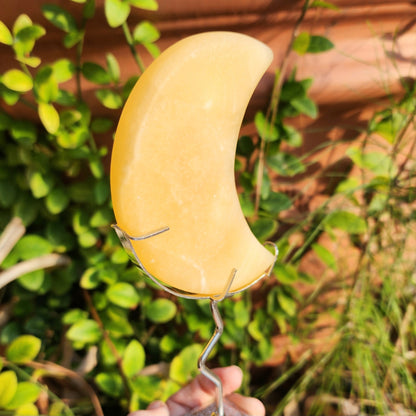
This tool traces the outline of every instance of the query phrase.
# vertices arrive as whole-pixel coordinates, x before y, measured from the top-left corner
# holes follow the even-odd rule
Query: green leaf
[[[70,325],[76,323],[77,321],[86,319],[88,315],[88,312],[81,309],[75,308],[77,309],[72,309],[65,313],[65,314],[62,319],[62,323],[66,325]]]
[[[339,7],[332,3],[326,1],[320,0],[315,0],[311,3],[310,8],[316,7],[317,8],[322,8],[329,9],[337,11],[340,10]]]
[[[107,373],[99,373],[94,379],[99,388],[105,393],[111,397],[120,397],[123,391],[123,383],[120,374],[113,372],[109,372]]]
[[[68,339],[74,342],[87,343],[96,344],[101,339],[102,335],[100,328],[96,321],[89,319],[86,319],[75,322],[69,329],[66,335]]]
[[[9,179],[3,179],[5,180],[0,180],[0,204],[4,207],[9,207],[12,205],[16,198],[17,194],[16,184],[14,182]]]
[[[152,23],[148,21],[143,21],[138,24],[135,28],[133,32],[133,38],[136,43],[143,44],[147,44],[152,43],[156,41],[160,38],[160,34],[156,27]]]
[[[109,89],[101,89],[96,91],[96,96],[103,106],[110,109],[119,109],[123,105],[123,101],[121,96],[117,93]]]
[[[110,187],[107,178],[104,178],[98,181],[97,181],[94,187],[93,191],[94,201],[99,205],[103,204],[106,200],[107,201],[110,195]]]
[[[324,52],[330,50],[334,48],[334,44],[327,38],[322,36],[311,35],[307,51],[309,53],[319,53]]]
[[[85,5],[83,9],[83,17],[86,19],[91,19],[94,17],[96,5],[95,4],[95,0],[87,0],[83,3],[85,3]]]
[[[290,198],[286,195],[282,193],[278,192],[271,192],[267,199],[262,199],[260,203],[260,207],[265,211],[270,214],[275,215],[279,214],[280,212],[288,209],[292,206],[292,202]]]
[[[97,243],[99,236],[99,234],[97,230],[89,230],[85,232],[78,235],[78,243],[79,243],[81,247],[88,248],[92,247]]]
[[[69,197],[67,193],[64,188],[55,188],[47,195],[45,203],[48,210],[51,214],[58,214],[65,210],[68,205],[70,201]]]
[[[245,217],[251,217],[254,213],[255,209],[253,201],[251,195],[247,192],[242,192],[244,193],[239,194],[239,200],[241,208]]]
[[[37,216],[38,210],[38,206],[32,196],[28,194],[24,193],[19,196],[17,203],[14,205],[13,214],[18,217],[21,218],[25,226],[29,225],[34,221]]]
[[[124,282],[119,282],[112,285],[107,289],[106,294],[109,300],[114,304],[123,308],[135,308],[138,304],[140,300],[140,297],[136,289],[131,284]]]
[[[112,128],[114,123],[111,119],[102,117],[94,118],[91,124],[91,131],[98,134],[107,132]]]
[[[177,310],[176,304],[168,299],[161,298],[153,301],[146,307],[146,317],[150,320],[155,323],[165,323],[169,321],[175,317]]]
[[[107,71],[100,65],[96,63],[92,62],[85,62],[82,66],[82,73],[85,78],[90,81],[101,85],[105,85],[111,83],[111,77]]]
[[[369,126],[371,131],[380,135],[390,143],[394,143],[396,138],[404,126],[406,122],[406,116],[399,112],[395,111],[391,111],[380,120],[375,119],[371,121]]]
[[[111,256],[111,262],[114,264],[120,265],[128,263],[129,259],[127,252],[122,248],[120,246],[119,248],[115,250],[113,254]]]
[[[25,405],[33,403],[37,400],[42,390],[41,390],[40,386],[32,382],[19,382],[14,396],[11,401],[7,404],[6,409],[17,409]]]
[[[37,130],[33,123],[23,120],[18,120],[20,121],[13,120],[10,132],[12,137],[20,144],[25,145],[31,145],[37,141]]]
[[[256,128],[261,138],[265,139],[264,140],[269,142],[277,140],[279,136],[277,128],[268,121],[264,114],[260,111],[256,113],[254,120]]]
[[[57,142],[62,148],[67,149],[75,149],[79,148],[87,141],[90,136],[90,132],[82,127],[77,129],[70,133],[64,131],[62,132],[58,131]]]
[[[280,289],[277,293],[277,296],[279,304],[285,313],[290,316],[295,316],[296,314],[297,309],[297,305],[294,299],[284,291]]]
[[[387,153],[377,152],[371,152],[363,153],[361,149],[354,147],[352,147],[347,150],[347,154],[353,161],[356,165],[362,169],[367,169],[373,173],[378,176],[389,178],[394,177],[397,172],[397,168],[393,160]]]
[[[60,83],[68,81],[74,76],[75,72],[76,69],[74,64],[69,59],[63,58],[62,58],[53,63],[51,67],[52,68],[53,76],[56,81],[56,82]]]
[[[244,328],[249,324],[250,320],[250,311],[246,304],[242,301],[238,301],[233,304],[233,311],[235,319],[235,323],[238,327],[243,328]]]
[[[107,53],[106,56],[106,60],[108,71],[108,73],[112,82],[117,83],[120,81],[120,70],[118,62],[115,56],[111,53]]]
[[[8,360],[14,363],[21,364],[34,360],[38,354],[41,348],[41,340],[33,335],[22,335],[15,339],[9,346],[6,351],[6,356]]]
[[[34,92],[36,96],[40,102],[48,103],[54,101],[58,97],[59,93],[59,87],[57,82],[53,76],[53,67],[49,66],[43,66],[37,73],[34,80]]]
[[[22,260],[26,260],[44,255],[53,252],[53,247],[48,240],[44,238],[39,235],[33,234],[27,234],[20,239],[17,243],[13,250],[17,253],[18,257]]]
[[[160,55],[160,51],[159,47],[155,44],[153,43],[149,43],[147,44],[143,44],[143,45],[147,50],[149,53],[154,59]]]
[[[23,275],[18,278],[18,281],[21,286],[28,290],[32,292],[38,292],[42,287],[45,281],[45,271],[43,270],[36,270],[31,272],[30,272]]]
[[[302,114],[304,114],[314,119],[316,118],[318,114],[318,110],[316,104],[308,97],[304,97],[302,98],[296,98],[290,101],[290,104],[297,110]]]
[[[367,224],[364,218],[360,217],[353,213],[346,211],[333,211],[326,217],[324,223],[325,227],[336,228],[343,230],[351,234],[361,234],[366,232],[367,228]]]
[[[22,71],[17,69],[11,69],[4,73],[1,78],[1,82],[9,89],[14,91],[23,93],[31,90],[33,86],[33,81],[31,77]]]
[[[143,347],[141,343],[136,340],[132,340],[127,346],[124,352],[121,365],[124,372],[126,376],[130,378],[137,374],[144,368],[146,355]]]
[[[137,7],[146,10],[154,11],[158,10],[158,4],[156,0],[128,0],[131,6]]]
[[[298,147],[302,145],[303,141],[302,135],[300,133],[297,129],[292,126],[288,125],[283,125],[282,128],[284,133],[282,139],[289,145],[294,147]]]
[[[99,276],[98,270],[94,267],[89,267],[91,268],[86,269],[82,275],[80,281],[80,286],[85,289],[90,290],[96,288],[101,282]]]
[[[16,104],[19,101],[20,95],[18,92],[14,91],[11,90],[1,83],[1,78],[0,81],[0,96],[4,101],[7,105],[12,106]]]
[[[39,199],[46,196],[50,192],[53,187],[54,183],[54,179],[51,175],[43,173],[39,171],[35,171],[30,174],[29,179],[29,186],[31,190],[34,197]]]
[[[280,95],[280,100],[285,102],[289,102],[294,99],[301,99],[305,97],[306,91],[305,87],[302,82],[299,81],[289,80],[285,82],[284,81]]]
[[[90,158],[89,163],[89,167],[92,174],[93,174],[94,178],[99,179],[103,178],[104,174],[104,167],[101,158],[95,155],[91,157]]]
[[[292,284],[298,280],[299,276],[297,271],[295,267],[289,264],[281,263],[276,263],[275,267],[274,265],[273,273],[278,281],[283,284]]]
[[[197,362],[200,355],[202,351],[202,346],[198,344],[193,344],[186,347],[172,360],[169,372],[169,377],[176,382],[180,384],[185,384],[195,377],[197,373]]]
[[[91,227],[95,227],[94,228],[98,227],[107,226],[114,222],[114,217],[113,210],[109,208],[105,207],[98,209],[91,218],[90,223]]]
[[[354,192],[360,188],[360,184],[361,184],[360,180],[356,177],[350,177],[340,182],[337,186],[335,192],[338,193],[350,194]]]
[[[45,18],[54,25],[60,29],[67,33],[74,31],[77,31],[77,26],[76,21],[72,15],[67,11],[59,6],[55,4],[42,4],[42,11]]]
[[[295,39],[293,43],[292,49],[298,53],[300,55],[304,55],[308,50],[310,43],[310,36],[308,32],[301,32]]]
[[[305,167],[301,161],[295,156],[288,153],[280,152],[273,155],[267,157],[267,164],[272,170],[281,175],[286,176],[293,176],[305,172]]]
[[[1,21],[0,22],[0,43],[2,43],[8,45],[12,45],[13,43],[13,37],[10,31],[6,25]]]
[[[66,402],[60,401],[55,401],[49,405],[48,414],[48,416],[72,416],[73,414],[72,410],[69,409],[65,403]]]
[[[81,30],[75,30],[68,33],[64,36],[63,43],[65,47],[69,49],[78,43],[81,42],[84,36],[85,32]]]
[[[18,407],[14,412],[14,416],[35,416],[39,415],[39,411],[37,407],[34,403],[27,403],[23,405]],[[64,412],[61,412],[60,415],[61,416],[65,414]],[[52,415],[49,411],[49,416],[53,416]]]
[[[33,68],[35,68],[39,66],[41,62],[41,60],[39,57],[33,56],[17,56],[16,59],[20,62],[24,64]]]
[[[50,221],[47,226],[46,230],[46,234],[47,238],[51,243],[54,247],[54,251],[61,253],[67,252],[73,248],[75,243],[75,238],[73,234],[66,229],[66,224],[59,220],[57,221]]]
[[[18,16],[13,25],[12,33],[15,35],[21,30],[26,27],[31,26],[33,23],[31,19],[28,15],[23,13]]]
[[[106,18],[109,26],[114,28],[119,26],[125,23],[130,13],[130,4],[125,1],[119,0],[105,0],[104,9]]]
[[[0,408],[5,408],[7,404],[11,401],[16,392],[18,383],[16,374],[12,371],[5,371],[0,374]]]
[[[40,102],[38,105],[38,114],[41,121],[47,131],[51,134],[55,134],[59,128],[60,122],[59,113],[52,104]]]
[[[335,256],[325,247],[320,244],[315,244],[311,245],[313,250],[324,264],[333,270],[336,271],[338,270],[337,262]]]
[[[275,220],[267,218],[259,218],[252,224],[251,225],[251,229],[254,234],[259,240],[263,241],[270,237],[276,232],[278,224]]]
[[[24,43],[26,42],[30,42],[34,41],[38,39],[46,34],[46,31],[42,26],[34,24],[33,25],[27,26],[19,30],[15,35],[15,41],[19,41]]]

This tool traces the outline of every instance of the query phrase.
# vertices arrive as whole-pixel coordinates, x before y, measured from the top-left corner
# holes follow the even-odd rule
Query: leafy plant
[[[46,3],[42,5],[43,18],[62,32],[62,56],[47,64],[34,54],[35,46],[46,34],[45,28],[22,13],[10,28],[0,21],[0,40],[15,56],[15,65],[0,76],[0,153],[0,225],[3,229],[12,217],[20,217],[29,232],[17,242],[1,264],[4,273],[11,273],[19,264],[44,256],[54,255],[71,257],[71,264],[51,270],[40,268],[12,278],[0,296],[10,318],[1,323],[0,342],[4,351],[0,375],[0,409],[11,414],[101,414],[144,408],[152,400],[167,398],[195,375],[197,357],[214,329],[207,302],[172,299],[161,293],[133,267],[110,226],[113,219],[108,176],[103,161],[109,150],[100,144],[102,135],[113,133],[115,120],[137,78],[145,69],[141,52],[157,57],[159,32],[150,21],[144,20],[133,27],[128,20],[132,9],[157,10],[156,0],[104,0],[104,12],[110,29],[122,33],[136,63],[138,75],[125,81],[116,56],[109,51],[100,63],[84,59],[83,46],[88,34],[88,22],[95,17],[95,0],[72,0],[78,7],[76,16],[60,5]],[[413,240],[408,226],[413,224],[413,161],[410,150],[403,162],[400,155],[401,148],[415,149],[404,133],[414,121],[414,89],[407,85],[404,98],[374,115],[361,146],[354,145],[347,154],[361,173],[340,183],[333,198],[297,224],[287,220],[287,211],[293,207],[293,198],[279,190],[276,179],[292,178],[307,171],[306,158],[294,155],[304,139],[290,119],[301,115],[316,119],[319,110],[308,94],[313,80],[297,78],[296,70],[288,72],[288,54],[322,53],[335,47],[328,38],[302,31],[301,23],[310,7],[337,9],[330,2],[305,0],[282,64],[276,75],[268,107],[254,115],[256,134],[239,138],[236,164],[241,206],[255,235],[262,241],[278,239],[280,254],[273,278],[260,288],[227,300],[220,306],[227,326],[212,362],[222,365],[238,362],[246,372],[243,393],[251,394],[250,372],[273,354],[272,336],[277,333],[289,333],[299,340],[311,322],[301,316],[300,309],[311,304],[325,287],[317,287],[310,299],[303,299],[293,286],[299,282],[313,283],[313,278],[299,270],[299,262],[311,249],[333,272],[341,273],[337,257],[318,240],[321,235],[348,238],[362,253],[349,290],[348,301],[335,333],[339,342],[314,365],[309,355],[263,389],[265,396],[302,368],[306,369],[303,378],[273,412],[277,415],[291,397],[312,388],[314,379],[328,392],[345,397],[366,396],[376,408],[385,410],[386,392],[409,408],[413,399],[399,387],[403,379],[411,392],[415,378],[411,368],[415,329],[412,324],[412,271],[401,263],[386,261],[382,284],[375,278],[373,258],[381,248],[392,258],[403,258],[405,251],[399,248]],[[86,104],[82,87],[85,80],[96,85],[95,97],[111,117],[98,116]],[[69,406],[52,393],[58,379],[74,391],[75,402]],[[12,117],[14,105],[32,110],[32,118],[24,120]],[[34,404],[42,394],[50,397],[45,408],[38,408]],[[368,149],[375,136],[384,138],[379,149]],[[389,235],[382,231],[391,223],[402,232]],[[358,379],[361,367],[367,369],[365,383]],[[293,243],[293,236],[303,234],[302,244]],[[71,79],[76,84],[75,91],[66,88]],[[374,349],[367,339],[380,340]]]

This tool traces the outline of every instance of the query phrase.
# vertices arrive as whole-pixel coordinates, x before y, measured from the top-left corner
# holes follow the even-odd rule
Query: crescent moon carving
[[[123,109],[116,132],[112,154],[110,178],[113,206],[118,226],[131,236],[141,236],[168,226],[168,231],[148,239],[133,242],[133,246],[145,268],[164,284],[186,292],[206,296],[222,293],[233,270],[237,270],[231,291],[241,290],[262,275],[274,261],[274,256],[260,244],[249,228],[240,206],[235,183],[234,169],[236,146],[241,125],[249,100],[255,88],[272,60],[272,52],[266,45],[248,36],[231,32],[208,32],[185,38],[167,49],[150,65],[135,85]]]

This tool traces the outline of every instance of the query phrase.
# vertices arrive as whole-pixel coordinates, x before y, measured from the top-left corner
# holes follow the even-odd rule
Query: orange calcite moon
[[[244,114],[253,91],[272,60],[272,52],[266,45],[248,36],[231,32],[207,32],[185,38],[164,51],[148,68],[135,85],[122,112],[116,132],[111,163],[111,189],[113,206],[118,226],[131,236],[141,236],[168,226],[169,230],[152,238],[133,242],[133,246],[144,267],[165,285],[197,295],[212,296],[223,292],[233,269],[238,270],[230,291],[241,290],[264,274],[274,261],[274,256],[258,242],[248,226],[241,209],[235,184],[234,169],[236,145]]]

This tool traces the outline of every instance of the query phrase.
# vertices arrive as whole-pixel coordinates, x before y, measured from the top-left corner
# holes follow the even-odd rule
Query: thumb
[[[130,413],[128,416],[169,416],[169,412],[168,408],[164,402],[160,401],[157,401],[152,403],[148,406],[147,410],[141,410]]]

